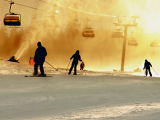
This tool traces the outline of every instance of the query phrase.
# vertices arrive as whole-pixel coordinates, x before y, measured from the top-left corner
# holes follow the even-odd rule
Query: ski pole
[[[66,70],[67,71],[71,60],[70,60]]]
[[[46,61],[45,62],[57,71],[59,70],[57,69],[51,65],[51,64]]]
[[[158,75],[154,68],[152,66],[152,68],[156,74],[158,77]]]

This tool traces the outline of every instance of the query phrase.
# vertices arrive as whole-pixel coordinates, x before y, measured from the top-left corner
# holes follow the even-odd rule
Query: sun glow
[[[59,13],[59,10],[54,11],[57,13]]]
[[[19,40],[19,46],[15,46],[15,50],[14,53],[11,50],[10,54],[15,54],[16,58],[25,60],[34,55],[34,51],[36,47],[36,42],[41,41],[48,51],[47,60],[52,61],[58,67],[66,67],[67,62],[69,57],[78,49],[81,51],[81,55],[86,65],[85,69],[105,71],[105,70],[112,71],[119,71],[121,66],[122,38],[118,38],[114,39],[112,37],[113,32],[117,27],[113,23],[117,23],[119,17],[121,23],[128,24],[134,24],[135,18],[130,16],[138,16],[135,22],[138,25],[133,27],[128,27],[127,35],[129,41],[132,37],[139,43],[136,47],[128,45],[128,40],[127,43],[125,63],[125,70],[132,70],[138,68],[145,59],[149,59],[158,69],[157,63],[159,63],[159,57],[158,53],[160,52],[159,46],[160,30],[160,14],[159,10],[160,2],[159,0],[105,0],[62,0],[57,1],[53,0],[40,0],[39,4],[38,9],[33,16],[27,17],[26,10],[30,9],[23,6],[14,5],[18,8],[14,10],[22,14],[23,22],[22,26],[26,24],[25,20],[31,17],[32,21],[29,26],[25,28],[24,32],[22,31],[20,35],[17,31],[17,35],[21,37],[10,37],[15,41]],[[91,26],[94,30],[95,34],[95,38],[85,38],[81,35],[83,31],[86,26]],[[1,47],[8,46],[7,37],[3,34],[5,38],[1,37],[6,44]],[[20,11],[22,7],[25,11],[24,13]],[[124,27],[118,26],[123,31],[124,31]],[[21,4],[27,5],[25,1]],[[17,0],[17,4],[21,0]],[[9,47],[6,51],[10,50]],[[14,36],[15,36],[16,32],[14,32]],[[28,3],[29,7],[31,5]],[[135,57],[137,58],[135,62]],[[2,32],[4,31],[2,28]]]
[[[159,33],[160,35],[160,14],[157,14],[153,12],[154,13],[150,13],[147,15],[143,17],[145,18],[144,29],[145,29],[147,33]]]
[[[139,24],[142,28],[143,27],[145,32],[148,33],[159,33],[160,35],[160,13],[159,9],[160,1],[158,0],[140,0],[142,1],[138,0],[133,0],[135,1],[126,1],[126,5],[128,9],[128,14],[131,15],[138,15],[140,17]],[[123,0],[122,0],[123,2],[125,1]]]

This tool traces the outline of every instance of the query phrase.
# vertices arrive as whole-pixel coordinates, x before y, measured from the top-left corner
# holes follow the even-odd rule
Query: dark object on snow
[[[80,65],[80,70],[83,70],[85,65],[83,61]]]
[[[46,55],[47,57],[47,52],[45,48],[45,47],[42,46],[40,41],[39,43],[38,41],[37,45],[38,47],[35,52],[34,61],[35,62],[34,67],[34,75],[37,75],[38,73],[38,66],[40,66],[40,68],[41,74],[39,75],[44,76],[45,76],[43,66],[45,59]]]
[[[20,63],[18,61],[20,60],[16,60],[15,57],[16,56],[12,56],[8,61],[12,62],[16,62]]]
[[[78,60],[81,61],[82,61],[80,55],[79,56],[79,51],[78,49],[74,55],[71,55],[73,56],[69,59],[71,60],[73,58],[72,65],[71,66],[68,74],[71,74],[71,72],[74,66],[74,74],[72,75],[77,75],[77,70]]]
[[[54,76],[50,76],[46,75],[48,76],[44,75],[45,76],[37,75],[26,75],[23,77],[52,77]]]
[[[142,69],[146,69],[145,73],[147,77],[148,73],[148,70],[150,75],[152,78],[152,74],[150,70],[150,67],[152,67],[151,63],[148,61],[147,60],[146,58],[144,65],[144,68]]]
[[[29,64],[31,65],[35,65],[34,58],[35,57],[30,57]]]

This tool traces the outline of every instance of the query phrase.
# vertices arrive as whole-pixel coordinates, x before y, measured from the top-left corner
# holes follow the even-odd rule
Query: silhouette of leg
[[[145,74],[146,72],[146,77],[148,74],[148,69],[146,69]]]
[[[39,64],[35,63],[34,68],[34,75],[37,75],[38,73],[38,65]]]
[[[40,67],[41,75],[44,75],[44,71],[43,64],[44,63],[40,64]]]
[[[72,63],[71,67],[68,74],[71,74],[72,70],[74,66],[74,63]]]
[[[77,75],[77,62],[74,67],[74,75]]]
[[[152,78],[152,74],[149,67],[148,71],[149,69],[149,73]]]

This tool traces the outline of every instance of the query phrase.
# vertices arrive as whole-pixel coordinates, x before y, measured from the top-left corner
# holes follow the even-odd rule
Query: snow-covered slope
[[[159,78],[144,77],[136,76],[90,76],[80,75],[76,76],[70,75],[50,75],[50,77],[24,77],[24,75],[0,75],[0,120],[159,120],[160,116],[160,88],[159,90],[160,83]]]
[[[4,60],[0,60],[0,65],[1,63],[0,70],[0,74],[32,74],[34,71],[34,66],[28,65],[30,64],[25,64],[13,62],[8,61]],[[53,74],[60,73],[54,69],[50,67],[44,67],[46,73],[51,74]]]
[[[28,64],[19,63],[7,61],[8,60],[0,60],[0,65],[1,63],[0,70],[0,74],[16,74],[14,75],[19,74],[33,74],[34,70],[34,66],[32,66]],[[115,71],[111,72],[103,72],[91,71],[85,70],[81,71],[79,70],[76,72],[80,75],[87,75],[91,76],[102,75],[109,75],[118,76],[139,75],[137,76],[141,75],[145,75],[143,73],[131,72],[116,72],[118,71],[114,72]],[[58,68],[56,69],[48,65],[49,66],[44,66],[44,70],[46,74],[67,74],[68,72],[68,70],[64,68]]]
[[[7,60],[0,60],[0,65],[1,63],[0,70],[0,74],[20,74],[33,73],[33,69],[32,71],[33,67],[31,66],[19,63],[6,61]]]

